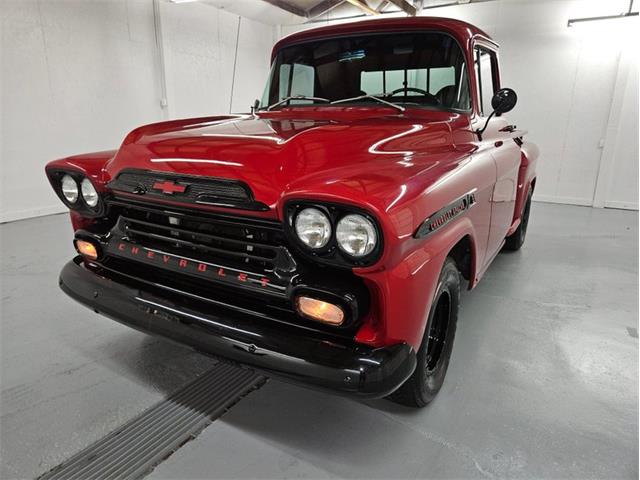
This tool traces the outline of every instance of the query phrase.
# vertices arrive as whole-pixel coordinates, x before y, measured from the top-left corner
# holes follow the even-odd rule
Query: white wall
[[[621,55],[614,93],[614,97],[608,124],[605,146],[602,157],[594,201],[595,206],[604,207],[638,209],[638,159],[639,155],[638,134],[639,125],[638,118],[638,73],[639,53],[637,49],[625,49]]]
[[[260,97],[268,74],[271,48],[275,39],[275,27],[268,25],[199,3],[176,4],[160,2],[167,82],[169,116],[173,118],[208,115],[216,113],[241,112],[248,112],[254,99]],[[238,54],[233,91],[233,103],[230,102],[236,46],[238,42]]]
[[[243,17],[238,37],[238,16],[207,5],[160,3],[168,108],[161,109],[161,77],[156,49],[152,0],[63,1],[59,0],[0,0],[1,37],[0,52],[0,222],[63,211],[64,207],[53,193],[44,174],[44,165],[50,160],[78,153],[117,148],[127,132],[139,125],[169,118],[229,113],[233,65],[238,38],[238,57],[232,111],[247,111],[254,98],[259,97],[268,73],[270,50],[274,40],[275,28]]]
[[[615,139],[611,180],[607,187],[605,198],[605,206],[638,209],[638,169],[639,147],[637,137],[639,129],[638,106],[639,102],[638,91],[638,65],[637,50],[635,50],[635,58],[629,69],[627,78],[622,95],[622,101],[619,128]]]
[[[519,104],[508,117],[520,127],[529,131],[529,138],[540,146],[541,154],[536,200],[585,205],[594,205],[594,195],[603,157],[603,149],[615,150],[615,168],[604,169],[611,174],[606,191],[607,198],[603,205],[638,209],[638,143],[637,54],[633,57],[637,75],[628,82],[617,81],[620,54],[637,47],[637,31],[635,39],[624,26],[625,21],[638,24],[637,18],[594,23],[587,27],[567,28],[568,18],[621,13],[629,6],[626,0],[497,0],[483,3],[474,3],[424,10],[423,15],[450,17],[467,21],[482,28],[501,44],[501,62],[504,86],[514,87],[519,96]],[[625,99],[613,105],[621,112],[611,112],[616,85],[628,88]],[[607,135],[609,118],[616,118],[624,130],[624,135]],[[311,26],[282,26],[283,35]],[[331,21],[345,11],[335,10],[325,17]]]
[[[153,25],[150,2],[56,2],[10,1],[0,0],[0,12],[2,19],[1,67],[2,84],[1,101],[1,164],[0,221],[4,221],[65,210],[53,193],[44,174],[44,165],[50,160],[72,154],[112,148],[116,147],[128,130],[139,124],[156,120],[161,112],[156,100],[153,46]]]

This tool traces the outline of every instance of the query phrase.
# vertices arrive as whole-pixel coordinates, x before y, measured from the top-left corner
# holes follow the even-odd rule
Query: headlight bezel
[[[285,234],[298,253],[309,259],[322,264],[344,268],[365,267],[370,266],[379,260],[384,248],[384,239],[382,230],[378,221],[371,213],[360,207],[344,203],[308,200],[291,200],[287,201],[284,208],[285,226]],[[337,224],[344,217],[351,214],[363,215],[374,227],[377,241],[372,251],[361,257],[351,256],[338,245],[336,234]],[[298,237],[295,228],[295,221],[297,214],[306,208],[315,208],[323,212],[329,219],[331,226],[331,236],[329,242],[323,248],[317,249],[308,248]]]
[[[70,209],[77,212],[86,217],[94,218],[104,216],[105,210],[104,193],[99,190],[89,176],[83,172],[69,169],[57,169],[47,169],[47,176],[55,192],[62,202]],[[76,182],[78,189],[78,196],[75,202],[69,202],[62,191],[62,177],[69,176]],[[96,191],[98,195],[98,200],[95,207],[90,206],[86,201],[82,193],[82,182],[85,178],[88,180]]]

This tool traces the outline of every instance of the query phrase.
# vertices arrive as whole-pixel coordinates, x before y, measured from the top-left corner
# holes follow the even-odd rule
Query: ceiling
[[[405,14],[411,16],[418,14],[425,9],[435,8],[447,5],[485,1],[489,0],[199,0],[205,3],[232,12],[239,15],[273,25],[297,24],[316,21],[324,18],[330,13],[332,17],[346,17],[363,15],[370,16],[393,13]]]
[[[403,11],[409,15],[415,15],[422,7],[425,0],[263,0],[263,1],[303,18],[310,20],[317,18],[333,10],[342,10],[344,14],[355,14],[378,15],[385,11]]]

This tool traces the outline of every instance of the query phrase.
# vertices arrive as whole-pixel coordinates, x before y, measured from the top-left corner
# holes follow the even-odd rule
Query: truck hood
[[[267,205],[275,217],[279,201],[284,197],[316,195],[325,199],[344,199],[365,198],[376,210],[389,208],[402,185],[407,200],[412,189],[411,179],[425,175],[435,179],[452,166],[446,159],[459,158],[469,152],[470,138],[467,118],[452,113],[423,111],[414,115],[390,113],[390,108],[326,108],[288,109],[256,115],[233,115],[162,122],[138,128],[128,135],[116,155],[105,167],[106,180],[113,179],[124,169],[137,169],[240,180],[250,187],[256,200]],[[422,191],[425,184],[420,181]]]

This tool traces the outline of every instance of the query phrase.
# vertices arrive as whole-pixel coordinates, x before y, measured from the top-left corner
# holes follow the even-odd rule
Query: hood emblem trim
[[[241,180],[200,175],[191,175],[136,169],[124,169],[118,173],[116,177],[107,184],[116,196],[120,194],[143,196],[151,200],[155,198],[176,201],[181,203],[188,204],[257,211],[270,211],[270,207],[264,203],[256,200],[249,186]]]
[[[162,181],[164,182],[157,181],[152,185],[152,189],[156,190],[160,190],[163,194],[168,195],[172,195],[175,193],[184,193],[188,186],[169,180]]]

